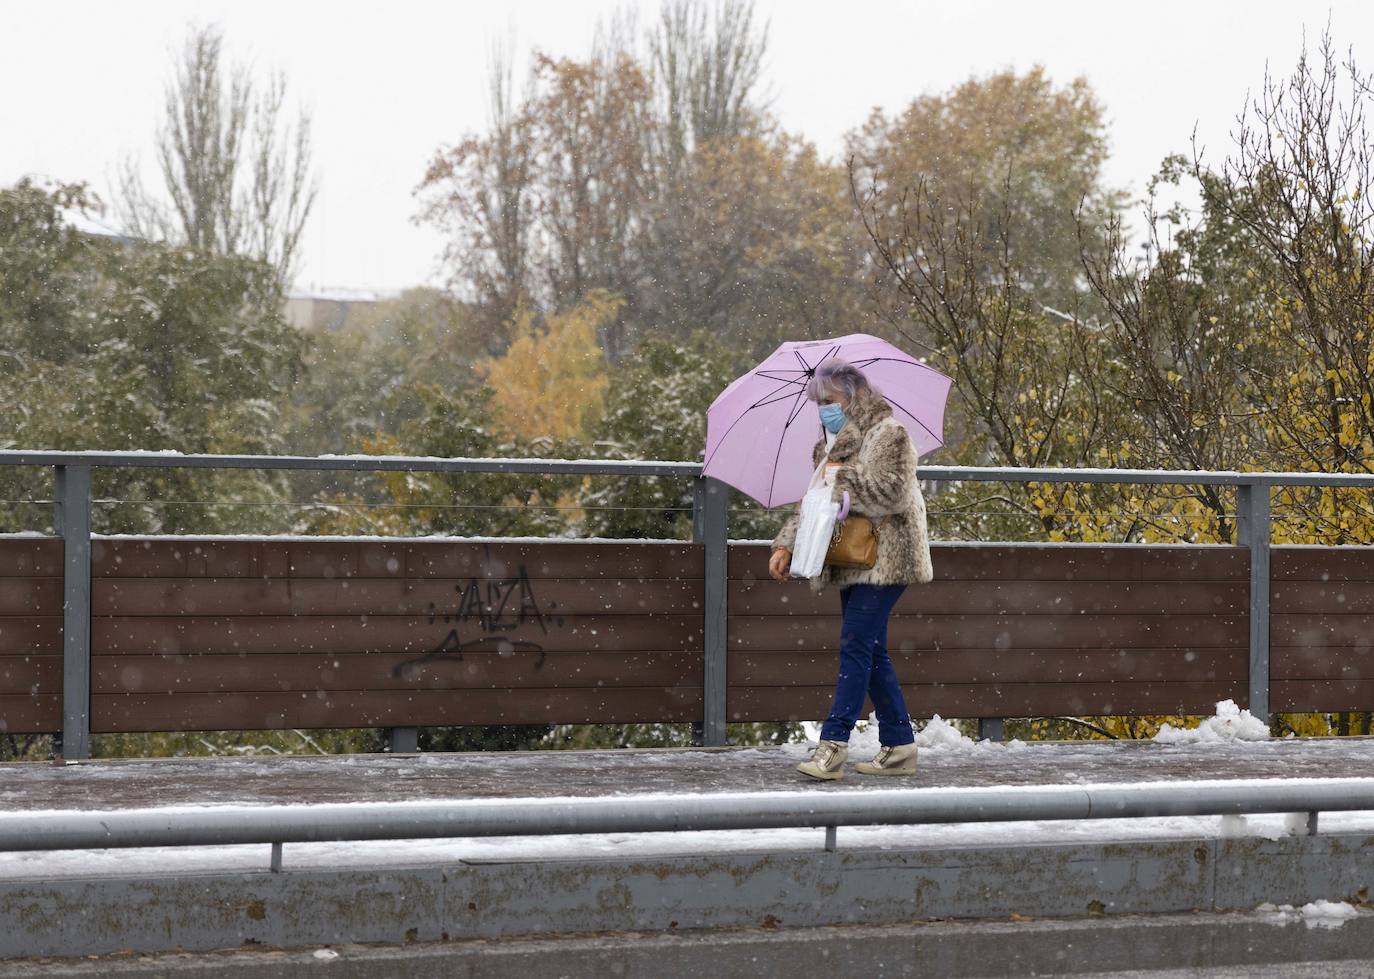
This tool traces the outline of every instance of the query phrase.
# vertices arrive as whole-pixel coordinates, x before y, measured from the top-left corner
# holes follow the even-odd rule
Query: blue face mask
[[[837,433],[845,423],[845,417],[843,409],[837,404],[820,405],[819,410],[821,420],[826,430],[833,434]]]

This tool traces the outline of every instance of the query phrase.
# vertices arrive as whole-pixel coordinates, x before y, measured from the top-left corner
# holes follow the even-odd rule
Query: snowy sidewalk
[[[1340,739],[1293,739],[1175,744],[1152,742],[945,742],[921,751],[918,775],[900,780],[866,778],[851,771],[839,782],[816,784],[793,769],[809,753],[803,744],[764,748],[618,750],[591,752],[564,751],[310,757],[201,758],[87,762],[57,766],[42,764],[0,764],[0,809],[8,811],[145,808],[167,806],[259,805],[624,795],[632,794],[795,791],[848,792],[898,788],[1170,782],[1201,780],[1367,777],[1374,774],[1374,738],[1357,737]],[[867,757],[857,745],[850,762]]]
[[[1209,782],[1238,780],[1368,778],[1374,775],[1374,738],[1199,742],[973,742],[933,723],[922,734],[936,743],[922,750],[918,775],[901,779],[866,778],[851,771],[839,782],[817,783],[798,774],[793,766],[809,754],[807,745],[749,748],[175,759],[0,765],[0,812],[46,817],[64,811],[366,804],[508,799],[515,808],[538,798],[727,793],[746,805],[750,796],[869,792],[892,789]],[[348,868],[470,866],[526,861],[729,860],[744,854],[789,854],[801,860],[821,851],[824,832],[813,827],[672,832],[301,843],[286,846],[286,865],[297,871],[340,872]],[[1306,833],[1306,812],[1241,816],[1183,816],[845,827],[838,834],[843,852],[898,849],[915,853],[951,848],[1077,846],[1188,841],[1189,862],[1197,842],[1249,836],[1275,841]],[[238,845],[0,853],[0,887],[34,880],[265,872],[269,854],[266,845]],[[1321,833],[1374,836],[1374,812],[1332,812],[1321,815]],[[1342,898],[1346,891],[1327,888],[1286,902]],[[863,759],[873,749],[860,734],[850,758]]]

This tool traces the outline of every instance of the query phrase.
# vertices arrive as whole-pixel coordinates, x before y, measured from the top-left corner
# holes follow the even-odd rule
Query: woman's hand
[[[783,581],[790,579],[788,571],[791,562],[792,552],[785,548],[777,548],[772,553],[769,564],[769,573],[774,580]]]

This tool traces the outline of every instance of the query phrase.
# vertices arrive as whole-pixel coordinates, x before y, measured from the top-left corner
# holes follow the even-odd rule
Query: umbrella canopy
[[[769,508],[799,500],[805,492],[812,472],[810,449],[823,432],[817,406],[805,396],[805,386],[819,364],[830,357],[839,357],[861,370],[892,408],[894,417],[907,428],[919,455],[943,445],[943,417],[952,379],[879,338],[865,334],[853,334],[835,339],[784,343],[752,370],[736,379],[715,399],[708,411],[707,441],[703,474],[726,482]]]

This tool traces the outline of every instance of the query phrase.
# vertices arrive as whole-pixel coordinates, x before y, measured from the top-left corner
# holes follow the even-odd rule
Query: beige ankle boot
[[[900,746],[883,746],[872,761],[860,763],[855,766],[857,772],[872,775],[910,775],[916,773],[918,748],[914,743]]]
[[[813,778],[825,780],[840,779],[843,775],[843,765],[847,757],[848,744],[844,742],[820,740],[811,760],[798,764],[797,770]]]

